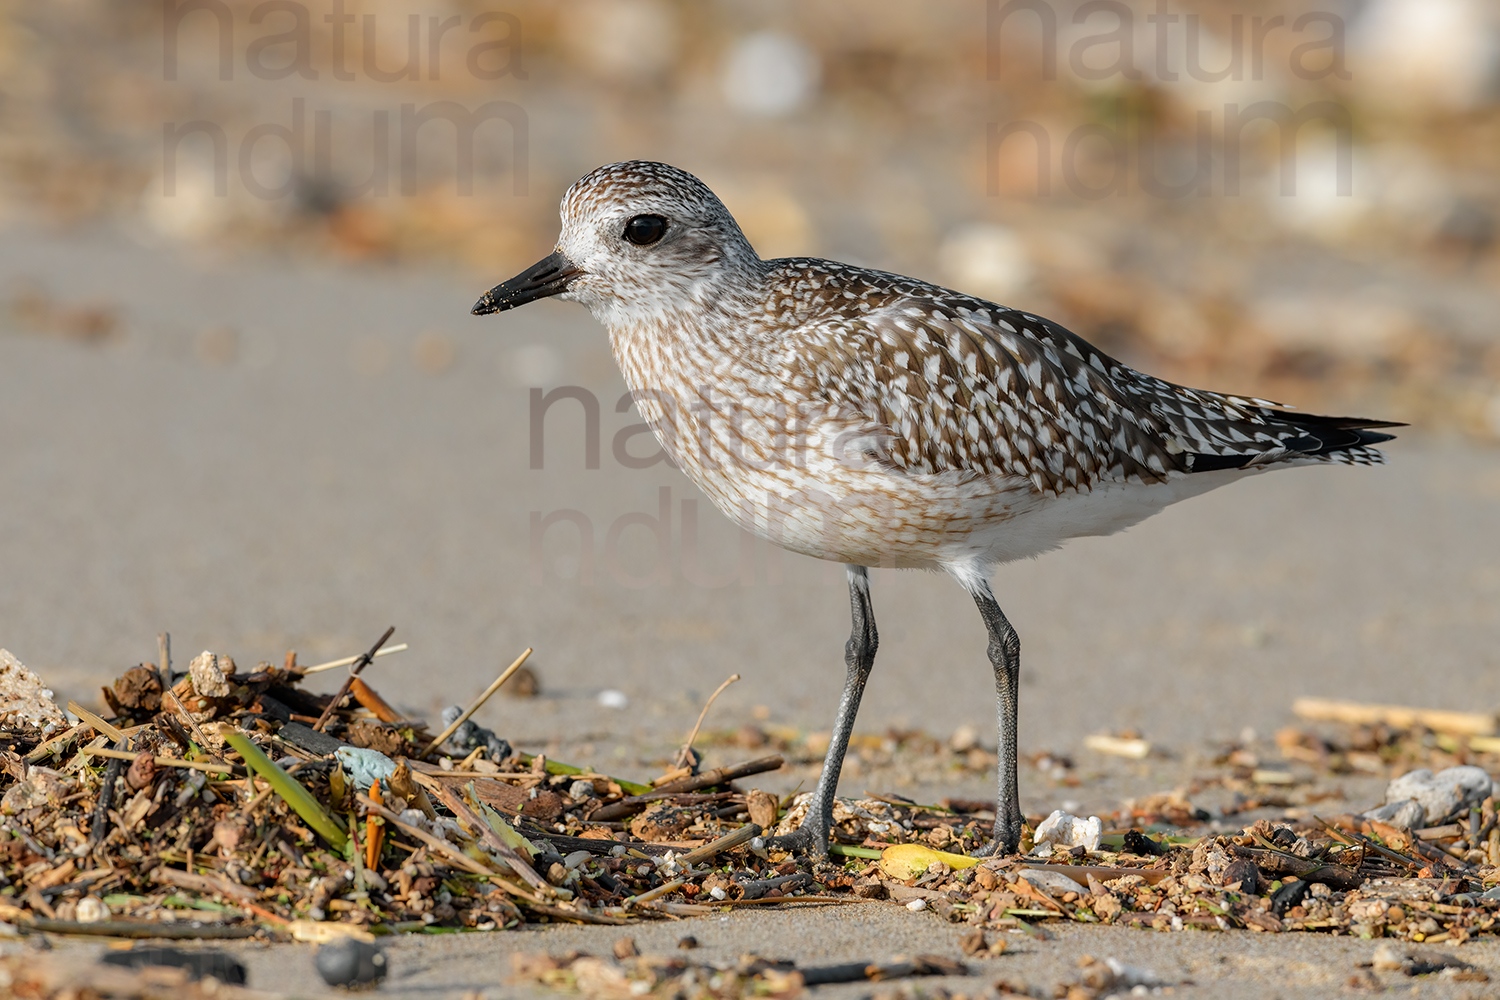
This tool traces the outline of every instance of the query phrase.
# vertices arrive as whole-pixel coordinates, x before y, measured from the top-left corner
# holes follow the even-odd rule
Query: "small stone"
[[[1227,888],[1235,883],[1239,883],[1239,892],[1244,895],[1254,896],[1259,894],[1260,874],[1257,865],[1252,861],[1242,858],[1232,862],[1221,872],[1221,882]]]
[[[536,698],[540,691],[539,680],[536,673],[528,666],[518,668],[506,686],[501,689],[502,693],[512,698],[521,699]]]
[[[927,909],[927,899],[919,897],[912,899],[905,904],[906,908],[913,912],[919,912]]]
[[[55,771],[40,767],[30,767],[26,779],[10,787],[0,799],[0,815],[14,815],[34,808],[55,806],[59,800],[72,789],[72,781]]]
[[[374,781],[388,781],[396,770],[396,762],[378,751],[370,749],[348,746],[344,746],[335,751],[335,756],[349,775],[356,788],[362,791],[369,789]]]
[[[1398,802],[1388,803],[1364,814],[1364,818],[1385,823],[1398,829],[1412,829],[1422,827],[1426,822],[1426,811],[1420,802],[1409,798]]]
[[[1087,894],[1087,888],[1068,876],[1056,871],[1028,869],[1022,869],[1019,873],[1020,877],[1034,886],[1056,896],[1060,896],[1068,892]]]
[[[623,960],[639,956],[638,948],[633,938],[628,936],[617,939],[612,946],[612,953],[617,960]]]
[[[1098,849],[1103,828],[1101,818],[1094,816],[1084,819],[1058,809],[1053,811],[1036,829],[1033,840],[1038,846],[1045,845],[1068,849],[1080,846],[1091,852]]]
[[[90,895],[79,900],[76,906],[74,918],[78,923],[96,923],[109,920],[111,916],[110,908],[99,897]]]
[[[695,936],[687,935],[678,940],[677,947],[682,950],[692,950],[699,947],[699,942]]]
[[[224,698],[230,696],[231,688],[228,678],[235,673],[236,668],[232,658],[204,650],[189,663],[189,674],[193,689],[199,696],[207,698]]]
[[[385,977],[387,970],[386,958],[375,944],[351,938],[345,938],[321,946],[315,954],[315,967],[325,982],[330,986],[343,987],[367,986],[378,982]]]
[[[753,789],[746,794],[746,807],[751,821],[759,826],[764,830],[773,830],[777,825],[779,801],[776,796],[758,789]]]
[[[948,742],[949,748],[955,753],[964,754],[971,750],[979,748],[979,732],[975,726],[968,724],[962,724],[951,735]]]
[[[154,784],[158,770],[153,753],[146,751],[137,755],[131,763],[125,775],[126,783],[132,791],[139,791]]]
[[[66,724],[67,720],[62,711],[53,700],[53,692],[42,684],[41,679],[7,650],[0,649],[0,729],[31,727],[42,729]]]
[[[1445,769],[1435,774],[1428,769],[1417,769],[1392,780],[1386,790],[1386,804],[1396,804],[1408,799],[1417,801],[1424,810],[1425,825],[1438,825],[1462,809],[1477,805],[1495,792],[1494,782],[1483,769],[1472,765],[1461,765]]]

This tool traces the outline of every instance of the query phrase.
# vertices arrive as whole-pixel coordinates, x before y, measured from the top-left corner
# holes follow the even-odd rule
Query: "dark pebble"
[[[321,977],[330,986],[357,987],[375,984],[385,977],[387,969],[385,956],[375,944],[349,938],[322,945],[315,954],[315,965]]]

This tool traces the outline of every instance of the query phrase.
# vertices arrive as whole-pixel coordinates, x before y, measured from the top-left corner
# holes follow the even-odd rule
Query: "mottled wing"
[[[912,294],[834,322],[838,335],[822,339],[814,351],[799,350],[801,374],[821,397],[866,425],[866,440],[879,443],[873,456],[893,469],[915,473],[958,471],[982,475],[1003,474],[1030,481],[1037,491],[1056,494],[1111,480],[1161,481],[1171,474],[1236,467],[1317,454],[1333,443],[1354,451],[1347,460],[1379,461],[1363,444],[1386,437],[1326,426],[1337,442],[1325,441],[1269,402],[1183,388],[1135,372],[1054,323],[963,296]],[[1351,426],[1370,426],[1369,421],[1346,421]]]

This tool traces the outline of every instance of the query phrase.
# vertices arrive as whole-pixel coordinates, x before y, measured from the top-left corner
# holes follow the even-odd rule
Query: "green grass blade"
[[[348,841],[347,836],[333,817],[324,810],[307,788],[274,762],[243,734],[226,726],[220,732],[224,739],[244,760],[247,766],[267,780],[274,791],[284,799],[299,816],[335,850],[344,851]]]

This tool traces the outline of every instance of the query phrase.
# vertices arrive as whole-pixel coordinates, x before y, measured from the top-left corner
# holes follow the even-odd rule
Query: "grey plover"
[[[1050,320],[912,278],[813,258],[761,260],[719,198],[696,177],[663,163],[635,161],[603,165],[571,185],[561,204],[562,233],[551,256],[484,294],[472,312],[487,315],[552,295],[583,303],[603,325],[636,404],[673,461],[736,523],[791,550],[847,564],[853,629],[845,650],[847,675],[822,773],[804,821],[788,846],[826,853],[838,776],[877,646],[867,566],[944,570],[973,596],[988,632],[999,707],[998,797],[991,850],[1015,851],[1022,828],[1016,776],[1019,639],[992,594],[988,578],[995,565],[1048,551],[1071,537],[1118,532],[1178,500],[1271,468],[1310,463],[1378,464],[1388,422],[1292,413],[1269,401],[1183,387],[1132,370]]]

